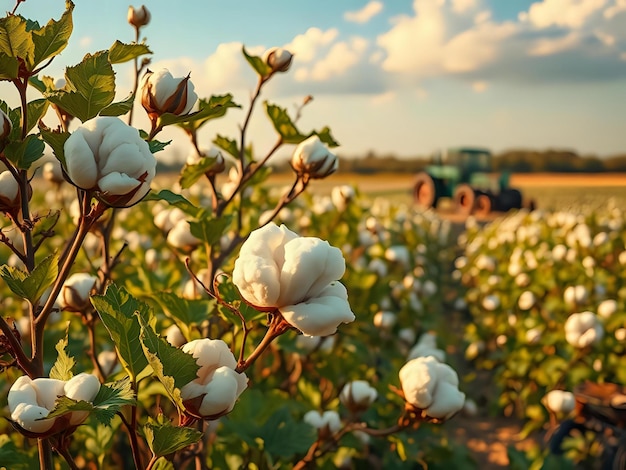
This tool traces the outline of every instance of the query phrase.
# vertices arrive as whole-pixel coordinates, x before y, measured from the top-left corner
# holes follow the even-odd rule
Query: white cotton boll
[[[303,415],[303,421],[319,431],[326,430],[333,434],[341,428],[341,422],[338,414],[334,411],[326,411],[322,414],[315,410],[311,410]]]
[[[464,415],[470,417],[474,417],[478,415],[478,407],[475,401],[471,399],[466,398],[462,411]]]
[[[102,350],[97,356],[97,361],[104,376],[107,377],[115,371],[120,369],[120,365],[118,360],[117,353],[113,350]]]
[[[175,324],[171,324],[164,332],[166,341],[175,347],[180,347],[184,345],[187,341],[179,327]]]
[[[391,262],[395,262],[401,265],[406,268],[410,268],[410,254],[407,247],[403,245],[398,245],[387,248],[384,255],[387,260]]]
[[[530,344],[537,344],[541,339],[542,335],[542,331],[540,328],[536,327],[537,328],[532,328],[526,331],[525,337],[527,342]]]
[[[537,300],[535,294],[531,291],[524,291],[520,296],[518,300],[518,305],[521,310],[528,310],[532,308],[535,304]]]
[[[167,243],[173,247],[185,251],[190,251],[200,245],[201,241],[192,234],[190,223],[186,220],[179,220],[169,232],[167,236]]]
[[[586,311],[579,313],[573,313],[566,321],[564,327],[566,340],[573,346],[579,348],[583,348],[600,341],[604,335],[604,331],[597,317],[593,312]]]
[[[493,311],[500,307],[500,300],[498,296],[491,294],[493,295],[488,295],[483,299],[482,304],[482,305],[484,309],[489,311]]]
[[[586,287],[582,285],[577,285],[575,286],[569,286],[565,289],[564,294],[564,299],[565,303],[571,305],[585,303],[588,297],[588,293]]]
[[[615,338],[619,341],[623,341],[626,340],[626,328],[620,328],[616,330],[615,330],[614,334]]]
[[[409,294],[408,301],[410,308],[413,312],[422,313],[424,310],[424,306],[423,304],[415,292],[410,292]]]
[[[454,305],[453,306],[455,310],[457,310],[461,311],[466,309],[467,307],[467,303],[465,299],[461,297],[459,297],[454,301]]]
[[[599,232],[594,236],[593,241],[593,245],[597,247],[598,247],[608,242],[609,238],[608,234],[605,232]]]
[[[599,359],[595,359],[592,365],[593,370],[597,372],[601,372],[603,368],[603,365],[602,360],[598,358]]]
[[[491,286],[493,287],[498,285],[501,283],[502,279],[500,276],[496,275],[490,275],[487,280],[487,285]]]
[[[521,273],[522,271],[522,266],[518,263],[520,262],[515,262],[511,261],[507,268],[507,271],[511,277],[515,277]]]
[[[388,272],[388,268],[385,262],[378,258],[373,258],[368,265],[368,270],[376,274],[380,277],[386,276]]]
[[[454,265],[456,269],[462,269],[467,266],[468,262],[467,257],[463,256],[459,256],[461,257],[456,258],[454,262]]]
[[[437,293],[438,289],[437,285],[432,281],[432,280],[428,279],[423,283],[422,288],[422,293],[427,297],[431,297]]]
[[[606,319],[610,318],[617,310],[617,302],[613,299],[607,299],[600,303],[597,309],[597,313],[601,318]]]
[[[476,267],[481,270],[494,271],[496,267],[496,260],[492,257],[484,255],[481,255],[476,258],[475,263]]]
[[[519,273],[515,278],[515,282],[518,287],[526,287],[530,285],[531,279],[529,275],[525,273]]]
[[[404,343],[408,345],[413,344],[415,340],[416,336],[416,334],[413,328],[407,327],[403,328],[398,331],[398,339],[399,339]]]
[[[590,256],[587,256],[583,258],[582,263],[583,267],[587,269],[592,269],[595,267],[596,263],[594,259]]]
[[[552,390],[545,395],[544,400],[545,406],[551,411],[557,414],[566,415],[572,412],[575,407],[575,398],[572,392],[560,390]]]
[[[618,256],[618,260],[621,265],[626,265],[626,251],[622,251]]]
[[[376,327],[386,330],[390,329],[396,324],[397,320],[397,316],[395,313],[388,311],[379,311],[374,315],[373,322]]]
[[[376,389],[371,386],[366,380],[356,380],[346,384],[343,388],[339,395],[341,403],[354,413],[359,413],[364,411],[376,400],[378,393]]]

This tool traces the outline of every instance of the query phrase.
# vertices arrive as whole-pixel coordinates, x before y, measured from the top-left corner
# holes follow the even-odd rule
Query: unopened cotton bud
[[[156,72],[148,70],[142,79],[141,89],[142,105],[148,114],[151,120],[153,120],[165,113],[169,113],[177,115],[185,115],[190,113],[198,98],[194,90],[194,85],[190,80],[190,76],[177,78],[174,78],[168,69],[162,69]]]
[[[317,135],[313,135],[300,143],[296,148],[290,162],[293,169],[298,176],[316,179],[324,178],[335,172],[338,168],[338,160],[337,156],[330,152],[326,146]]]
[[[78,312],[82,312],[90,306],[90,295],[97,283],[97,277],[87,273],[75,273],[67,278],[62,288],[59,301],[62,307],[66,310]]]
[[[19,186],[15,178],[10,171],[7,170],[0,173],[0,210],[7,210],[15,206],[19,201]]]
[[[377,390],[370,386],[368,382],[363,380],[356,380],[346,384],[340,393],[339,397],[342,404],[352,412],[356,414],[365,411],[376,399],[378,395]]]
[[[129,6],[127,17],[128,23],[136,28],[140,28],[147,25],[150,21],[151,15],[148,9],[143,5],[138,8],[134,8],[133,6]]]
[[[262,59],[267,65],[271,68],[272,72],[286,72],[290,68],[293,58],[293,54],[287,50],[282,48],[276,47],[272,47],[265,52]]]

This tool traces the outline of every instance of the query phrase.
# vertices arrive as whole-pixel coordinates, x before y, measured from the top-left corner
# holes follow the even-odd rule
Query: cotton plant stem
[[[235,371],[239,373],[243,372],[251,366],[254,361],[256,361],[272,342],[278,337],[291,328],[291,327],[282,317],[277,311],[272,314],[269,327],[264,337],[247,359],[239,362],[235,370]]]
[[[11,353],[15,358],[19,366],[24,372],[30,376],[34,376],[34,372],[31,360],[26,355],[20,343],[14,333],[12,328],[9,326],[4,317],[0,316],[0,330],[9,343],[11,348]]]
[[[54,468],[51,445],[48,439],[39,438],[37,441],[38,447],[40,470],[53,470]]]

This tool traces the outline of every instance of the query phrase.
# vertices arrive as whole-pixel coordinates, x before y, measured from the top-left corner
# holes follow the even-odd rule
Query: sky
[[[399,157],[426,156],[443,147],[466,145],[487,147],[499,152],[511,149],[570,149],[585,155],[608,156],[626,152],[626,0],[265,0],[182,0],[144,0],[153,17],[141,34],[153,52],[150,69],[168,68],[174,76],[190,75],[200,98],[230,92],[243,109],[230,112],[226,119],[209,123],[200,134],[200,146],[208,147],[216,133],[236,138],[257,76],[242,58],[241,47],[260,56],[269,46],[285,47],[295,55],[289,72],[274,76],[260,97],[293,111],[306,95],[314,96],[297,123],[303,133],[329,126],[340,145],[337,154],[354,158],[372,151],[380,155],[393,154]],[[45,71],[46,76],[61,77],[65,67],[77,64],[85,54],[108,48],[116,40],[132,42],[135,31],[125,22],[129,1],[75,0],[74,33],[65,51]],[[42,24],[60,17],[65,7],[63,0],[25,0],[17,12]],[[249,140],[262,155],[277,139],[260,106],[252,117]],[[118,95],[123,98],[131,90],[131,65],[115,65]],[[189,152],[183,133],[176,128],[163,135],[181,142],[170,154]],[[11,103],[13,89],[1,86],[0,98]],[[13,9],[14,1],[1,0],[3,11]],[[148,127],[144,117],[138,116],[137,127]]]

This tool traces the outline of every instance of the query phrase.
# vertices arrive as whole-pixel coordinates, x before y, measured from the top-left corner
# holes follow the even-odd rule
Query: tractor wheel
[[[438,197],[435,181],[427,172],[419,172],[416,177],[414,187],[414,201],[420,206],[427,209],[436,206]]]
[[[501,211],[506,212],[513,209],[522,209],[522,196],[520,191],[512,188],[508,188],[501,191],[498,200],[498,209]]]
[[[492,208],[492,199],[488,194],[482,193],[477,195],[475,205],[476,203],[475,213],[480,216],[486,216],[491,212]]]
[[[454,193],[454,201],[458,212],[468,215],[472,213],[475,205],[476,195],[472,187],[466,184],[462,184],[457,186]]]

